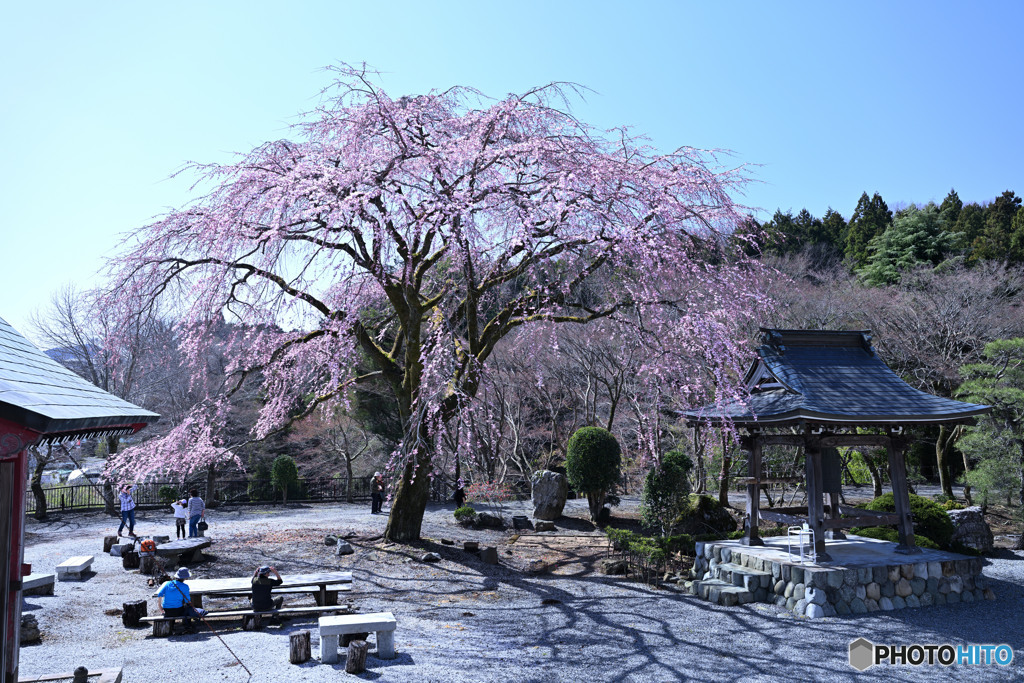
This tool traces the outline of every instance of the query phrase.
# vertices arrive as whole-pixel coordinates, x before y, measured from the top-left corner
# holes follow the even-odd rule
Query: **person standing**
[[[188,508],[187,507],[188,503],[186,499],[173,501],[171,505],[174,512],[176,531],[176,538],[186,538],[186,524]]]
[[[133,498],[131,485],[124,485],[119,493],[121,516],[121,523],[118,529],[118,536],[120,536],[125,526],[128,525],[128,536],[135,537],[134,529],[135,521],[135,512],[136,504]]]
[[[282,585],[283,579],[274,566],[262,566],[255,571],[251,581],[252,587],[251,601],[253,610],[257,611],[280,610],[283,604],[283,597],[273,598],[271,594],[274,587]]]
[[[463,479],[459,478],[457,482],[455,491],[453,497],[457,508],[461,508],[465,504],[466,496]]]
[[[371,482],[371,501],[372,505],[371,510],[371,514],[377,514],[381,512],[384,495],[384,483],[380,471],[374,473],[374,476]]]
[[[189,533],[187,537],[192,538],[199,536],[198,529],[198,523],[205,518],[205,504],[198,494],[198,490],[192,488],[188,502]]]

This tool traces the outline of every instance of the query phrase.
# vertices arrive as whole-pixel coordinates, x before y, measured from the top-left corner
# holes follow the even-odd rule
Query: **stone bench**
[[[257,612],[251,609],[234,609],[208,612],[201,618],[207,621],[217,619],[242,619],[244,630],[258,630],[263,619],[274,617],[288,617],[351,611],[352,607],[348,605],[337,605],[335,606],[314,606],[292,607]],[[153,627],[153,636],[158,637],[165,637],[171,635],[174,621],[179,620],[191,619],[198,620],[200,617],[172,616],[159,615],[139,618],[140,623],[151,623]]]
[[[376,632],[377,656],[382,659],[393,659],[396,655],[394,647],[394,631],[396,627],[396,620],[392,612],[319,617],[319,626],[321,645],[321,662],[326,663],[338,663],[338,654],[339,636],[357,633]]]
[[[53,595],[55,584],[55,574],[47,574],[33,573],[23,578],[22,585],[22,590],[24,595]]]
[[[65,581],[73,578],[77,580],[82,578],[82,574],[90,568],[94,560],[94,556],[77,556],[68,559],[56,566],[56,571],[57,579],[61,581]]]

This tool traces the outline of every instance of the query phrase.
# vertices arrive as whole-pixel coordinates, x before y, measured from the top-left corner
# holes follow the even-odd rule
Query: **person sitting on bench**
[[[281,585],[284,581],[276,568],[271,566],[262,566],[255,571],[251,581],[252,585],[252,592],[251,599],[253,611],[265,611],[281,609],[284,597],[272,598],[271,594],[273,587]]]
[[[159,606],[162,614],[167,617],[177,617],[202,616],[191,605],[190,589],[185,582],[191,575],[187,568],[183,567],[178,569],[174,579],[164,582],[156,594],[160,600]],[[184,628],[189,631],[195,631],[195,626],[190,618],[183,618]]]

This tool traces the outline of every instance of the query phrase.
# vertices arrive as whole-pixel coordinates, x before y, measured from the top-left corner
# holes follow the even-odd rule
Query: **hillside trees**
[[[251,437],[261,438],[327,404],[341,402],[353,384],[378,379],[390,390],[402,425],[398,480],[385,536],[392,541],[416,540],[427,500],[436,447],[448,424],[473,405],[497,345],[514,330],[532,331],[626,315],[640,316],[645,333],[673,342],[702,363],[668,373],[681,394],[697,394],[704,373],[718,381],[720,398],[730,397],[743,343],[734,331],[762,307],[756,263],[740,263],[723,238],[741,219],[728,194],[739,178],[735,172],[713,168],[714,156],[686,148],[660,155],[623,130],[607,136],[578,121],[564,107],[569,88],[550,85],[493,102],[464,87],[392,99],[367,72],[343,68],[320,107],[295,126],[293,139],[266,142],[229,165],[192,166],[208,193],[138,231],[124,247],[111,276],[126,316],[170,298],[182,315],[181,331],[193,372],[201,376],[208,332],[222,317],[241,323],[226,344],[228,376],[237,384],[259,376],[265,401]],[[226,405],[225,396],[210,396],[162,440],[139,447],[164,456],[187,447],[196,462],[221,458],[229,445],[218,431]],[[588,285],[606,270],[615,274],[599,292]],[[646,369],[654,378],[665,364],[653,361]]]
[[[848,223],[845,251],[846,258],[850,260],[854,268],[860,268],[867,264],[870,255],[868,246],[871,240],[885,232],[892,221],[892,213],[880,195],[876,193],[869,198],[865,191],[861,196]]]

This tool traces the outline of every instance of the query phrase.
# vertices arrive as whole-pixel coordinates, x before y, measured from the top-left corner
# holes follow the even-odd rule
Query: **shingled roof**
[[[932,395],[913,388],[896,375],[873,351],[870,331],[817,331],[762,328],[762,343],[745,379],[750,394],[748,400],[730,402],[722,406],[709,406],[684,413],[689,424],[717,424],[728,422],[740,425],[787,426],[804,424],[842,426],[895,426],[907,423],[933,424],[967,422],[991,410],[989,406],[962,402]]]
[[[159,415],[130,403],[99,388],[62,366],[33,345],[0,317],[0,417],[46,435],[69,434],[88,436],[116,431],[135,431],[143,425],[157,421]]]

